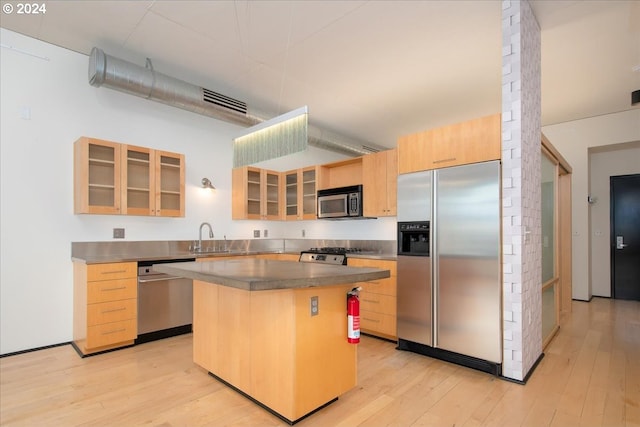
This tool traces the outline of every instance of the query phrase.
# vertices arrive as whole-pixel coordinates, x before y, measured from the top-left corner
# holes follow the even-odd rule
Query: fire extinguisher
[[[356,287],[347,293],[347,313],[348,327],[347,340],[349,343],[356,344],[360,342],[360,326],[359,303],[359,295],[360,287]]]

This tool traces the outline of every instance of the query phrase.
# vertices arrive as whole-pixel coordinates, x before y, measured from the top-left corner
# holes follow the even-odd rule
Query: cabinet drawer
[[[137,262],[132,262],[128,263],[118,263],[96,264],[87,265],[87,281],[96,281],[129,278],[133,278],[137,277]]]
[[[137,278],[130,278],[128,279],[124,279],[103,281],[89,282],[87,285],[87,302],[88,304],[137,298]]]
[[[134,340],[137,336],[137,323],[136,319],[132,319],[122,321],[92,326],[88,328],[87,333],[86,348],[94,348],[106,346],[126,341]]]
[[[128,299],[126,300],[115,301],[92,304],[87,305],[87,325],[92,326],[137,318],[137,299]]]
[[[379,279],[371,281],[365,282],[360,282],[359,284],[364,292],[370,293],[381,294],[395,297],[397,295],[396,288],[396,279],[394,276],[393,278]]]
[[[381,260],[366,258],[348,258],[348,265],[355,267],[369,267],[390,270],[390,276],[393,277],[397,276],[397,262],[390,260]]]
[[[396,324],[396,318],[395,316],[366,311],[362,310],[360,314],[360,320],[361,330],[366,333],[370,333],[374,335],[379,334],[389,337],[397,337]]]
[[[396,298],[391,296],[371,293],[361,292],[360,297],[360,306],[362,311],[372,312],[396,316]]]

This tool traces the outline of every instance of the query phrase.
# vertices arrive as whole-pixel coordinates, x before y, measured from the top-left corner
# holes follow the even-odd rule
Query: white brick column
[[[523,380],[542,353],[541,312],[541,190],[540,156],[541,144],[541,55],[540,30],[529,3],[525,0],[503,0],[502,5],[502,128],[503,278],[503,376],[517,380]]]

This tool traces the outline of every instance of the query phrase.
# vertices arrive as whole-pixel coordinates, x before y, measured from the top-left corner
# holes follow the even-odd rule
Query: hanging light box
[[[242,134],[233,140],[233,166],[238,167],[252,164],[284,156],[305,150],[308,145],[308,107],[304,106],[246,129]]]

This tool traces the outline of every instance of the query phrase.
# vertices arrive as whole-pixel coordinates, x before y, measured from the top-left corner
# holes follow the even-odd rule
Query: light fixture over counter
[[[238,167],[252,164],[284,156],[305,150],[308,145],[308,107],[304,106],[246,129],[237,137],[233,141],[233,166]]]
[[[201,179],[202,188],[208,189],[212,189],[215,190],[215,188],[212,183],[208,178],[205,177]]]

